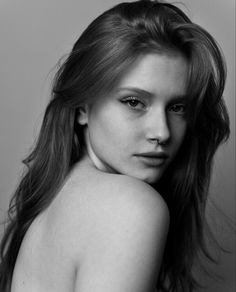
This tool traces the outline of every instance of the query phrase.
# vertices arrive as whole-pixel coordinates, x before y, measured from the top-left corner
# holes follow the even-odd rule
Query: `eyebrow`
[[[117,92],[128,91],[137,92],[135,93],[140,94],[146,97],[152,98],[153,96],[154,98],[154,94],[150,92],[140,88],[136,87],[121,87],[116,90]],[[184,95],[175,95],[171,97],[170,102],[186,102],[188,98],[188,95],[186,94],[182,94]]]
[[[120,92],[125,91],[129,91],[136,92],[136,93],[144,95],[148,97],[153,97],[154,95],[154,94],[145,90],[141,89],[137,87],[120,87],[122,88],[118,88],[117,91]]]

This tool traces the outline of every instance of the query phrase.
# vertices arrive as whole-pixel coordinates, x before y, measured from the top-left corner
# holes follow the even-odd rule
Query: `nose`
[[[149,142],[153,143],[154,141],[159,144],[167,144],[170,138],[170,131],[167,116],[165,110],[165,109],[160,108],[160,109],[153,111],[148,118],[147,123],[146,134],[146,138]]]

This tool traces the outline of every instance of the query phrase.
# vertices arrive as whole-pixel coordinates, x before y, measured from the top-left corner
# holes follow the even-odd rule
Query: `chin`
[[[135,177],[149,184],[153,184],[157,183],[160,179],[162,174],[158,173],[147,174],[143,173],[144,174],[140,174],[142,175]]]
[[[145,182],[151,185],[157,183],[159,179],[157,178],[147,178],[143,180]]]

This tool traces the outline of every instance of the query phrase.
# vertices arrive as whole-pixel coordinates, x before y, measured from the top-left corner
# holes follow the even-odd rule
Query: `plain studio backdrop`
[[[42,120],[44,110],[49,98],[50,87],[55,65],[60,58],[71,50],[73,44],[81,33],[94,18],[107,9],[121,1],[114,0],[55,0],[0,0],[0,120],[0,222],[5,218],[10,198],[19,180],[19,176],[22,172],[22,160],[29,152],[30,147],[35,140]],[[231,250],[231,253],[222,253],[218,256],[220,264],[216,266],[210,266],[211,270],[224,277],[224,282],[216,279],[208,279],[203,274],[202,281],[207,287],[201,291],[214,292],[235,292],[235,230],[230,227],[235,220],[235,99],[235,5],[234,0],[179,0],[183,4],[178,4],[190,17],[194,21],[206,28],[216,39],[224,51],[228,68],[228,77],[224,94],[231,121],[231,140],[219,150],[216,157],[211,188],[211,196],[226,215],[228,219],[209,205],[208,212],[210,218],[216,217],[211,220],[211,224],[219,241],[227,249]],[[0,225],[0,238],[4,227]]]

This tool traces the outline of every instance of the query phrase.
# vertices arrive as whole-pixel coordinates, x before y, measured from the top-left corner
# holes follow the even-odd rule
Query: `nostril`
[[[153,144],[164,146],[166,145],[168,141],[167,140],[163,141],[165,140],[161,141],[163,140],[156,138],[151,138],[150,140],[149,138],[149,142]]]

